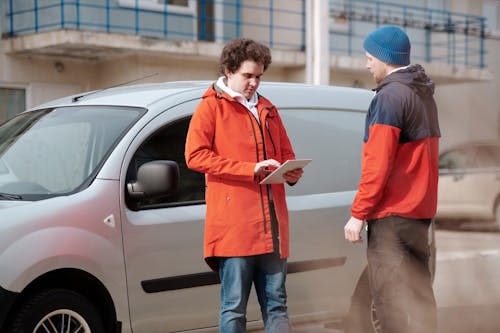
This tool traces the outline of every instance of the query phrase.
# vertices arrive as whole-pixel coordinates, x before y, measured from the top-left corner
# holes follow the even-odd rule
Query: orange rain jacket
[[[257,162],[269,159],[274,159],[282,163],[288,159],[294,159],[295,155],[281,119],[275,106],[267,99],[259,95],[257,107],[261,126],[251,112],[245,107],[213,84],[205,93],[191,120],[186,141],[185,156],[188,167],[199,172],[205,173],[206,183],[206,202],[207,206],[204,241],[204,257],[210,267],[214,270],[218,269],[212,257],[245,256],[262,254],[274,252],[270,216],[270,200],[274,202],[279,228],[279,251],[281,258],[287,258],[289,254],[289,236],[288,213],[285,198],[284,184],[260,185],[260,178],[254,176],[254,169]]]

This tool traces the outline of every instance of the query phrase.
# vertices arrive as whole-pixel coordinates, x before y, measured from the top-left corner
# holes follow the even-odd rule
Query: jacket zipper
[[[255,118],[248,109],[247,114],[252,127],[254,142],[255,142],[256,154],[256,161],[259,162],[259,149],[257,139],[256,137],[255,126],[252,118]],[[267,233],[267,223],[264,204],[264,195],[262,190],[262,186],[259,186],[261,206],[262,213],[264,221],[264,232]],[[266,156],[265,152],[265,149],[264,138],[261,139],[263,139],[264,151],[264,161]]]
[[[278,218],[274,206],[274,202],[272,196],[271,185],[267,184],[266,186],[268,195],[268,204],[270,215],[271,233],[273,245],[273,249],[275,253],[281,254],[280,238],[279,233],[279,227]],[[264,160],[268,159],[267,158],[267,153],[264,134],[261,124],[262,122],[259,123],[259,128],[262,139],[263,150],[264,154]],[[265,119],[264,122],[268,132],[273,148],[275,156],[277,154],[276,148],[269,129],[267,119]],[[262,109],[259,114],[259,120],[262,114]],[[263,201],[263,196],[261,193],[261,198]],[[272,216],[273,214],[275,218],[273,220]],[[262,186],[261,189],[262,194]]]

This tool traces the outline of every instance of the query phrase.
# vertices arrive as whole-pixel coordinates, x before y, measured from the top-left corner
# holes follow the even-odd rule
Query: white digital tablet
[[[283,163],[280,167],[276,169],[261,181],[260,184],[266,184],[283,183],[284,181],[283,174],[291,170],[305,167],[308,164],[313,160],[311,159],[298,159],[294,160],[288,160]]]

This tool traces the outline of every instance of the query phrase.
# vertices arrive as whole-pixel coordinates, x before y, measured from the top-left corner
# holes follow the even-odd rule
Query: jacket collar
[[[207,90],[204,94],[203,98],[212,96],[221,99],[225,99],[229,101],[233,101],[239,103],[238,101],[237,101],[227,93],[222,90],[215,81]],[[257,92],[256,94],[258,99],[257,108],[260,114],[260,110],[268,111],[268,117],[274,117],[277,113],[275,106],[266,98]]]

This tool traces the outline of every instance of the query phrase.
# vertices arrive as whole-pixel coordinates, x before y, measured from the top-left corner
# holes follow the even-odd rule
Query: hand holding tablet
[[[267,184],[282,183],[286,181],[283,177],[283,174],[291,170],[305,167],[308,164],[313,160],[310,159],[299,159],[295,160],[288,160],[282,164],[279,168],[276,169],[260,182],[260,184]]]

